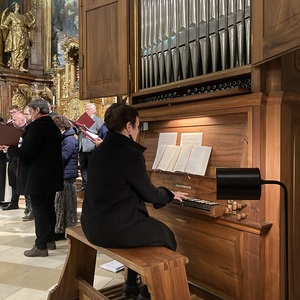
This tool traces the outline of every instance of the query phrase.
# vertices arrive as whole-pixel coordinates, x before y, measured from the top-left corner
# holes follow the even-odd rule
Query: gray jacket
[[[81,130],[78,134],[79,150],[79,151],[84,152],[90,152],[94,150],[95,146],[95,145],[90,139],[89,140]],[[102,119],[95,115],[93,115],[92,118],[95,122],[91,127],[89,127],[88,131],[94,134],[98,134],[99,131],[103,123]]]

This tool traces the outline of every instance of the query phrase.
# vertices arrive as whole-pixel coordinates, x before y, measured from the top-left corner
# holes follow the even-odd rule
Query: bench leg
[[[80,278],[78,278],[78,286],[80,291],[79,292],[79,299],[86,300],[92,299],[95,300],[110,300],[106,296],[99,291],[94,288],[89,284],[87,282]]]
[[[187,279],[184,261],[182,258],[180,258],[173,261],[169,262],[147,269],[145,274],[142,280],[148,287],[149,292],[151,296],[151,300],[185,300],[190,299],[190,294]]]
[[[76,239],[71,236],[68,236],[69,242],[69,250],[67,258],[63,269],[62,274],[56,287],[50,292],[48,296],[48,300],[67,300],[77,298],[79,297],[79,290],[77,278],[79,277],[86,281],[88,284],[93,285],[97,252],[97,250],[92,248]]]

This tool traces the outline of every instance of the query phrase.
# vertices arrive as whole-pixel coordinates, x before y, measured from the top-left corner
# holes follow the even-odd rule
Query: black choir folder
[[[0,145],[2,145],[13,146],[18,145],[20,138],[24,133],[24,131],[11,126],[8,126],[0,123]]]

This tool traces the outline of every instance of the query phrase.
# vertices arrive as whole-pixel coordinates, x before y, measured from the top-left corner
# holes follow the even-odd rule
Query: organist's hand
[[[188,194],[189,193],[177,191],[176,192],[172,191],[172,192],[174,195],[174,199],[179,200],[181,203],[182,201],[182,199],[186,199]]]

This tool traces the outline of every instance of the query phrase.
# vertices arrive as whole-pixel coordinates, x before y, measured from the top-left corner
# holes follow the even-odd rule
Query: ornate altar
[[[47,10],[42,9],[40,0],[35,1],[23,0],[16,5],[15,1],[10,7],[4,8],[7,2],[3,3],[3,9],[1,21],[1,27],[0,34],[2,42],[0,45],[0,114],[6,122],[9,117],[9,108],[12,104],[16,104],[22,109],[33,98],[37,96],[47,96],[51,90],[52,82],[51,78],[47,72],[45,72],[45,66],[44,59],[47,47],[48,40],[44,35],[47,30],[47,22],[42,21],[47,19]],[[17,53],[13,53],[8,49],[5,50],[6,37],[10,38],[9,32],[12,37],[18,35],[13,31],[11,31],[13,22],[21,15],[26,24],[23,24],[28,31],[23,32],[20,44],[15,48],[17,52],[22,50],[26,41],[26,47],[30,53],[24,51],[20,57]],[[34,32],[28,28],[35,28]],[[11,41],[8,38],[7,45]],[[34,34],[34,43],[32,40],[33,36]],[[17,62],[17,57],[21,60]],[[14,64],[10,59],[13,58]]]

